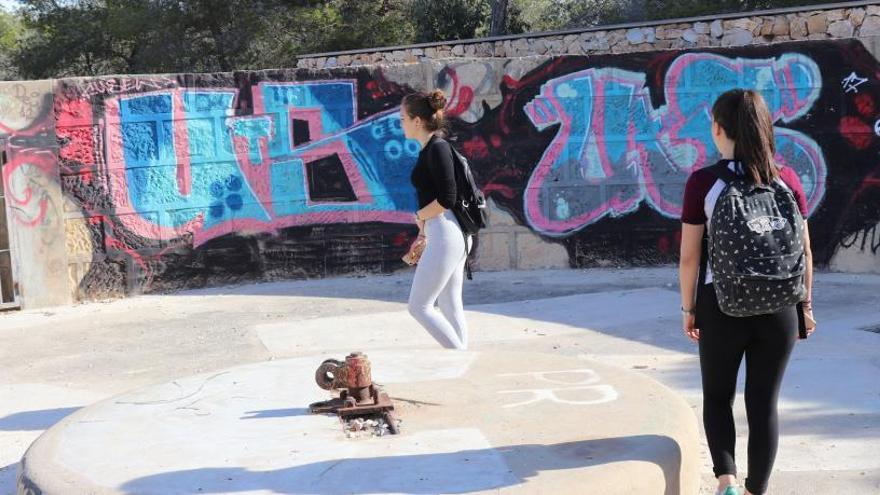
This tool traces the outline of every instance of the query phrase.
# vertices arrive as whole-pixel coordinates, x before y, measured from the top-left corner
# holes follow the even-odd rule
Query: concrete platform
[[[45,432],[26,452],[18,485],[19,495],[245,493],[249,494],[497,493],[695,494],[699,489],[700,462],[697,420],[686,401],[645,375],[583,359],[531,352],[377,351],[368,350],[375,382],[382,383],[396,403],[398,417],[403,420],[401,436],[348,439],[337,417],[309,415],[308,404],[329,397],[312,382],[315,368],[326,356],[278,360],[192,377],[124,394],[78,411]]]

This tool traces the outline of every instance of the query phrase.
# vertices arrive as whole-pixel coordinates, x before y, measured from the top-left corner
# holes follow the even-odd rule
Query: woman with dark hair
[[[773,123],[767,106],[759,92],[737,89],[721,94],[712,107],[712,137],[722,158],[717,164],[694,171],[686,183],[683,201],[680,282],[684,334],[698,343],[703,391],[703,419],[720,495],[737,495],[742,493],[736,482],[735,445],[736,435],[732,410],[738,371],[744,355],[746,362],[745,402],[749,428],[748,449],[748,476],[745,481],[745,494],[765,494],[777,450],[778,438],[777,400],[783,374],[798,333],[798,303],[803,309],[807,335],[815,329],[811,306],[812,258],[806,221],[807,207],[802,185],[793,169],[776,165]]]
[[[419,141],[422,147],[411,178],[417,193],[419,210],[415,214],[419,235],[411,253],[424,249],[419,259],[408,303],[409,312],[443,347],[466,350],[468,342],[468,330],[464,315],[462,296],[464,270],[469,244],[452,211],[457,199],[453,152],[449,143],[443,139],[445,96],[441,90],[428,93],[416,93],[405,96],[401,108],[401,121],[405,137]]]

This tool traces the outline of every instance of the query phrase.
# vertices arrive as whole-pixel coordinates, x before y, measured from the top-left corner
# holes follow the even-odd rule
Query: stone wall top
[[[318,69],[340,67],[413,63],[428,59],[483,58],[513,58],[537,56],[615,54],[662,50],[757,45],[790,41],[880,37],[880,6],[873,2],[860,1],[797,7],[747,13],[737,13],[560,31],[395,47],[387,47],[301,56],[297,62],[297,68]]]

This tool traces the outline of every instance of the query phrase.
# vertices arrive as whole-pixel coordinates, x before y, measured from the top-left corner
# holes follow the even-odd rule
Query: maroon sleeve
[[[706,196],[717,178],[709,171],[705,169],[701,169],[692,173],[686,182],[682,207],[681,222],[690,224],[701,225],[707,222],[704,205]]]
[[[808,214],[808,208],[804,190],[801,182],[796,172],[791,167],[782,167],[780,171],[780,177],[785,184],[790,188],[798,204],[800,211],[804,218],[807,218]]]

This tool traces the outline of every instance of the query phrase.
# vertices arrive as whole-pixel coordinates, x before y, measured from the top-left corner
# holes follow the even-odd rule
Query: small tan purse
[[[412,245],[409,250],[402,258],[405,263],[411,266],[416,265],[419,261],[423,253],[426,246],[426,240],[427,239],[420,235]]]

